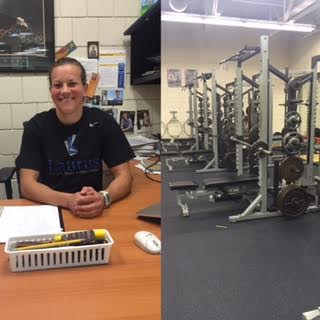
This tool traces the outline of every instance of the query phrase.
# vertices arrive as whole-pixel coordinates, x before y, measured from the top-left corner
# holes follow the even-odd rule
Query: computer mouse
[[[161,250],[161,242],[155,235],[150,232],[146,231],[139,231],[135,233],[134,238],[134,243],[139,247],[145,251],[152,254],[160,254]]]

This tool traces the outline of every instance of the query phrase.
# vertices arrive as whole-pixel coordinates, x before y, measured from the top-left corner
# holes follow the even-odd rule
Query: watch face
[[[103,194],[105,205],[105,207],[108,207],[111,203],[111,198],[108,192],[106,191],[101,191],[102,196]]]
[[[110,205],[111,201],[111,197],[110,197],[109,193],[106,192],[105,195],[105,201],[107,205]]]

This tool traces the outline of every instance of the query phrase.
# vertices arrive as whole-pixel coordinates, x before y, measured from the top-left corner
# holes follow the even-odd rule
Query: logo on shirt
[[[98,123],[99,125],[99,122],[95,122],[91,123],[90,121],[89,126],[89,127],[93,127],[97,125]]]
[[[73,135],[69,137],[64,141],[67,151],[69,155],[69,156],[73,156],[77,154],[79,152],[75,145],[76,135],[77,134],[73,134]]]

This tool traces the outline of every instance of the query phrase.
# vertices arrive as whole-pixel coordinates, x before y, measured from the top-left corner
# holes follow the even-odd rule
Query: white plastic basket
[[[114,242],[107,230],[106,231],[106,243],[75,246],[70,246],[54,248],[38,249],[19,251],[14,250],[18,241],[52,241],[55,235],[56,234],[47,234],[27,236],[13,237],[9,238],[5,246],[5,251],[9,256],[10,269],[14,272],[38,270],[71,267],[92,265],[105,264],[109,262],[109,259],[111,248]]]

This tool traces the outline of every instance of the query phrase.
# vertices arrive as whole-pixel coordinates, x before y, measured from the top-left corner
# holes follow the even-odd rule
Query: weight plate
[[[203,118],[202,116],[198,118],[198,122],[201,124],[204,124],[204,116]],[[212,120],[213,119],[209,118],[207,120],[209,126],[212,125]]]
[[[256,160],[264,158],[267,154],[263,152],[260,148],[265,149],[263,150],[268,150],[268,145],[265,143],[261,141],[256,141],[249,150],[249,156],[251,160],[252,158],[254,163]]]
[[[309,204],[308,197],[303,188],[294,184],[289,184],[283,188],[279,193],[277,199],[277,204],[280,211],[285,215],[289,217],[297,217],[305,213],[307,208]]]
[[[226,169],[231,170],[235,170],[236,168],[236,153],[234,152],[227,152],[224,157],[223,160],[223,165]]]
[[[304,147],[304,145],[303,136],[297,132],[287,132],[283,138],[283,148],[287,155],[296,155],[302,151]]]
[[[300,114],[296,111],[291,111],[286,114],[286,126],[292,130],[297,129],[300,125],[302,120]]]
[[[282,160],[279,166],[280,176],[282,179],[286,180],[287,184],[295,181],[299,179],[302,175],[304,170],[304,166],[303,161],[301,158],[294,156],[290,156]]]

